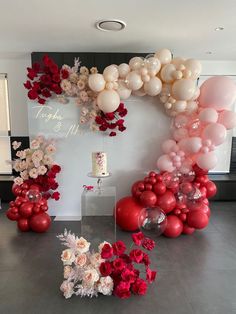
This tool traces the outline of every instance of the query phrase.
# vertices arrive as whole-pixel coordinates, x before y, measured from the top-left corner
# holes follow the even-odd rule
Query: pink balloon
[[[177,146],[176,142],[173,140],[170,139],[165,141],[162,144],[162,149],[165,154],[167,154],[171,152],[171,151],[175,151]]]
[[[166,171],[171,172],[175,170],[175,166],[174,168],[172,161],[169,156],[170,155],[164,155],[160,156],[157,162],[157,166],[159,170],[164,171]]]
[[[185,127],[186,127],[189,121],[189,119],[186,115],[182,114],[180,114],[176,116],[174,120],[174,124],[176,128]]]
[[[209,123],[213,123],[217,122],[218,116],[218,114],[216,110],[212,108],[205,108],[207,109],[203,109],[199,114],[199,120],[202,122]]]
[[[225,110],[219,113],[219,115],[218,123],[219,123],[223,125],[227,128],[225,129],[231,129],[235,127],[236,125],[236,113],[228,110]]]
[[[225,140],[227,133],[226,129],[224,126],[224,125],[217,123],[211,123],[205,127],[202,134],[203,139],[207,140],[210,139],[213,145],[218,145],[222,144]]]
[[[197,166],[198,165],[201,169],[205,170],[209,170],[212,169],[216,166],[217,162],[217,158],[214,153],[215,152],[208,152],[210,153],[200,154],[196,157]]]
[[[173,135],[173,136],[176,141],[180,141],[180,140],[185,138],[188,137],[188,130],[185,128],[181,128],[174,130]]]
[[[227,109],[233,104],[236,98],[236,88],[235,84],[233,80],[225,76],[216,76],[210,78],[203,83],[200,88],[199,105],[202,107],[208,107],[213,108],[220,111],[220,110]]]
[[[185,152],[187,156],[188,155],[189,155],[197,153],[201,149],[202,145],[202,141],[200,137],[189,137],[191,138],[186,138],[181,140],[178,144],[181,150]]]

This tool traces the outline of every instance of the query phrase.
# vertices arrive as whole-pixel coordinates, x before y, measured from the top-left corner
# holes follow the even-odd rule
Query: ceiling
[[[121,0],[117,1],[107,0],[64,0],[0,0],[0,56],[13,56],[34,51],[87,52],[154,52],[161,48],[169,48],[175,56],[192,57],[201,59],[224,60],[236,60],[236,0],[200,0],[196,1],[184,0],[147,0],[143,1],[133,0]],[[127,23],[127,28],[119,32],[106,32],[98,31],[94,26],[95,22],[104,18],[120,19]],[[215,31],[215,27],[224,26],[224,31]],[[206,54],[209,50],[213,54]]]

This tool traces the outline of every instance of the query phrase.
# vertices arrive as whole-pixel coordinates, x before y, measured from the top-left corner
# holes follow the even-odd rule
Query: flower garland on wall
[[[122,241],[118,241],[112,244],[105,241],[98,246],[98,252],[90,252],[90,243],[82,237],[79,238],[66,229],[65,232],[57,237],[62,241],[62,244],[68,248],[62,251],[61,257],[64,267],[64,280],[60,288],[66,300],[73,295],[84,297],[86,296],[91,297],[98,296],[99,293],[108,296],[112,294],[123,299],[127,299],[133,294],[141,296],[146,294],[147,290],[149,284],[155,281],[156,276],[156,272],[150,269],[151,262],[148,254],[143,249],[150,251],[154,249],[155,243],[152,239],[146,238],[142,232],[132,234],[133,244],[137,247],[127,252],[126,244]],[[135,266],[143,264],[145,268],[144,277],[142,279],[141,272]]]
[[[60,199],[60,193],[56,191],[59,185],[56,180],[57,174],[61,171],[61,167],[53,162],[53,156],[56,152],[56,148],[52,141],[46,140],[43,136],[39,136],[30,142],[30,148],[19,150],[21,143],[16,141],[12,143],[13,149],[17,150],[16,155],[19,158],[13,161],[13,169],[20,174],[14,179],[14,183],[12,189],[13,194],[17,197],[15,200],[10,202],[10,207],[6,213],[7,216],[10,220],[17,221],[18,226],[21,231],[27,231],[32,230],[36,232],[44,232],[49,228],[51,220],[49,215],[45,212],[48,210],[47,200],[51,198],[57,201]]]
[[[207,197],[213,196],[216,191],[214,184],[209,179],[207,175],[209,170],[214,169],[217,163],[217,157],[213,151],[226,140],[227,130],[236,127],[236,113],[230,110],[236,98],[236,90],[235,83],[230,78],[222,76],[212,77],[205,81],[199,89],[196,79],[200,76],[202,66],[198,60],[193,59],[173,58],[171,52],[167,49],[163,49],[145,58],[137,57],[132,58],[128,64],[110,65],[105,68],[102,74],[98,73],[96,68],[89,69],[80,66],[77,59],[73,68],[65,65],[60,69],[48,56],[44,57],[42,67],[35,63],[32,68],[28,68],[28,77],[30,81],[25,82],[25,87],[29,89],[28,98],[37,100],[41,104],[45,104],[46,98],[55,97],[64,104],[67,102],[67,97],[74,97],[78,106],[82,105],[80,123],[89,123],[91,129],[95,130],[104,131],[111,129],[110,136],[116,135],[116,129],[122,132],[126,129],[123,117],[128,113],[121,101],[127,99],[132,95],[141,96],[148,95],[153,97],[158,96],[168,115],[173,118],[172,137],[162,144],[163,155],[158,158],[157,163],[158,173],[151,174],[141,182],[132,199],[123,200],[119,203],[121,222],[123,214],[126,218],[127,210],[131,211],[130,216],[138,217],[135,213],[141,205],[137,203],[137,198],[143,206],[160,206],[168,214],[167,221],[167,230],[173,230],[165,235],[175,237],[181,234],[185,228],[200,229],[207,226],[210,211],[204,205],[208,206]],[[176,204],[166,210],[167,203]],[[178,232],[173,232],[178,224]],[[174,181],[174,188],[169,182]],[[193,205],[189,203],[191,197]],[[133,225],[138,227],[137,221]],[[147,193],[152,201],[148,200]],[[136,203],[131,206],[132,200]],[[125,230],[130,230],[126,225]]]

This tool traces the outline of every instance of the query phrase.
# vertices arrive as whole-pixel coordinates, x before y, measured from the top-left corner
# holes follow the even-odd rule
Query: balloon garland
[[[142,207],[158,206],[163,209],[168,216],[165,235],[169,237],[178,237],[181,233],[190,234],[196,229],[201,229],[207,226],[210,214],[208,199],[216,193],[216,188],[213,182],[207,176],[208,171],[216,166],[217,159],[214,153],[215,148],[224,142],[228,130],[236,126],[236,113],[229,110],[236,98],[236,88],[234,83],[230,78],[221,76],[213,77],[205,81],[200,88],[195,83],[201,72],[201,63],[194,59],[172,58],[171,52],[167,49],[163,49],[145,58],[137,57],[132,58],[128,64],[110,65],[104,69],[103,74],[97,73],[94,67],[90,71],[80,68],[78,61],[73,68],[65,65],[60,69],[48,56],[44,57],[43,75],[40,75],[40,67],[35,63],[32,68],[28,68],[28,76],[30,80],[25,83],[25,87],[29,90],[28,95],[30,99],[37,99],[39,103],[44,104],[46,100],[41,97],[51,98],[55,95],[61,99],[65,96],[78,96],[83,91],[83,96],[90,105],[89,98],[93,103],[93,117],[95,122],[101,121],[98,129],[103,131],[111,127],[108,121],[96,118],[102,114],[106,117],[114,116],[118,109],[120,113],[120,101],[129,98],[131,94],[138,96],[158,96],[165,109],[166,113],[173,118],[172,137],[162,143],[163,154],[157,159],[157,167],[160,173],[152,172],[140,182],[136,182],[132,188],[133,199],[128,197],[118,202],[119,216],[118,224],[126,230],[134,230],[137,225],[138,213]],[[118,126],[121,131],[125,130],[123,119],[119,119],[116,123],[111,124],[114,128]],[[123,104],[121,111],[123,116],[128,113]],[[116,134],[112,131],[110,137]],[[84,78],[84,85],[80,82]],[[130,225],[127,219],[131,219]]]

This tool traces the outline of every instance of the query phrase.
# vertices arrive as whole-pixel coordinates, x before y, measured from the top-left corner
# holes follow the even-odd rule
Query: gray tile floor
[[[197,232],[192,236],[185,236],[175,239],[169,239],[162,237],[157,239],[157,247],[152,253],[152,259],[159,272],[158,281],[150,286],[148,293],[145,297],[133,297],[128,300],[120,300],[114,297],[100,297],[92,299],[82,299],[75,297],[66,301],[60,294],[59,287],[62,280],[62,266],[60,260],[61,246],[55,235],[63,231],[65,227],[77,233],[80,226],[78,222],[54,222],[49,232],[44,234],[26,233],[18,232],[14,223],[7,220],[4,214],[4,210],[0,210],[0,314],[38,314],[59,313],[106,314],[140,313],[171,314],[227,314],[236,313],[236,208],[235,203],[225,203],[217,202],[212,204],[212,214],[211,221],[207,229],[201,232]],[[119,232],[118,238],[128,241],[129,237],[127,233]]]

